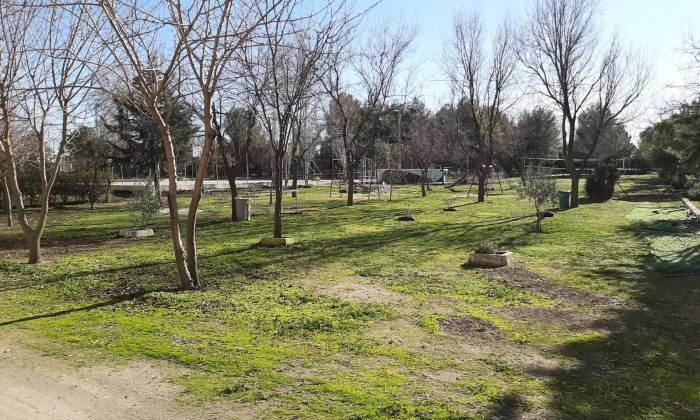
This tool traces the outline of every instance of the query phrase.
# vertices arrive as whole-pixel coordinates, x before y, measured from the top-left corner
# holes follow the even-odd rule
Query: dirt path
[[[47,419],[210,419],[229,418],[224,409],[207,407],[207,412],[187,408],[176,402],[175,397],[183,390],[167,381],[166,368],[158,363],[139,362],[121,366],[104,366],[76,367],[63,360],[43,355],[38,351],[14,342],[8,337],[0,337],[0,418],[4,420]]]

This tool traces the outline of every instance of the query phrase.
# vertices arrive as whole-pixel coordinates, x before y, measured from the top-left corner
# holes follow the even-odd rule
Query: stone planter
[[[284,237],[282,238],[264,238],[260,240],[260,245],[268,247],[272,247],[285,246],[290,245],[295,243],[295,239],[290,237]]]
[[[469,261],[470,265],[484,267],[502,267],[507,265],[512,262],[512,252],[508,251],[496,251],[495,253],[489,254],[478,253],[474,252],[469,255]]]
[[[127,238],[137,238],[153,236],[154,234],[153,229],[147,228],[149,229],[123,229],[119,231],[119,236]]]

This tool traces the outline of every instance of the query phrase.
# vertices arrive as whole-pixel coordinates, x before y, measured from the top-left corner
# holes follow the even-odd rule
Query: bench
[[[697,221],[696,222],[700,223],[700,210],[687,198],[681,197],[681,199],[683,203],[687,210],[689,217],[693,218]]]

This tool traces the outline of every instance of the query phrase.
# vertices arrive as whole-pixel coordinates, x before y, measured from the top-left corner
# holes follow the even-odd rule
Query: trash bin
[[[235,198],[236,214],[236,219],[239,221],[249,221],[251,216],[251,204],[250,199],[246,198]]]
[[[565,210],[570,208],[570,205],[571,191],[559,191],[559,206],[560,210]]]

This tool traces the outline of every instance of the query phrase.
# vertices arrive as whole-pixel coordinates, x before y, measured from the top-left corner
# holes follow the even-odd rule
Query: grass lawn
[[[629,177],[622,183],[628,194],[605,203],[588,203],[544,221],[545,234],[533,233],[533,208],[513,191],[488,197],[486,204],[460,197],[458,211],[443,212],[446,200],[458,195],[438,186],[423,200],[416,186],[399,188],[392,203],[375,199],[346,209],[343,198],[328,198],[328,186],[302,191],[298,210],[290,199],[284,230],[299,242],[287,248],[260,248],[255,243],[272,232],[272,215],[265,196],[258,199],[250,223],[228,222],[230,208],[225,197],[204,199],[198,232],[200,269],[207,288],[192,293],[173,290],[177,282],[166,215],[155,218],[155,237],[135,240],[116,238],[117,230],[131,226],[123,203],[104,205],[91,211],[81,207],[53,210],[44,240],[45,264],[26,266],[19,228],[0,228],[0,335],[37,336],[42,350],[88,364],[150,358],[169,361],[180,367],[170,380],[186,389],[180,399],[190,405],[226,401],[264,418],[545,418],[700,418],[700,234],[687,222],[680,202],[649,177]],[[490,270],[465,267],[469,251],[486,239],[516,253],[514,267]],[[417,218],[414,223],[395,220],[407,211]]]

